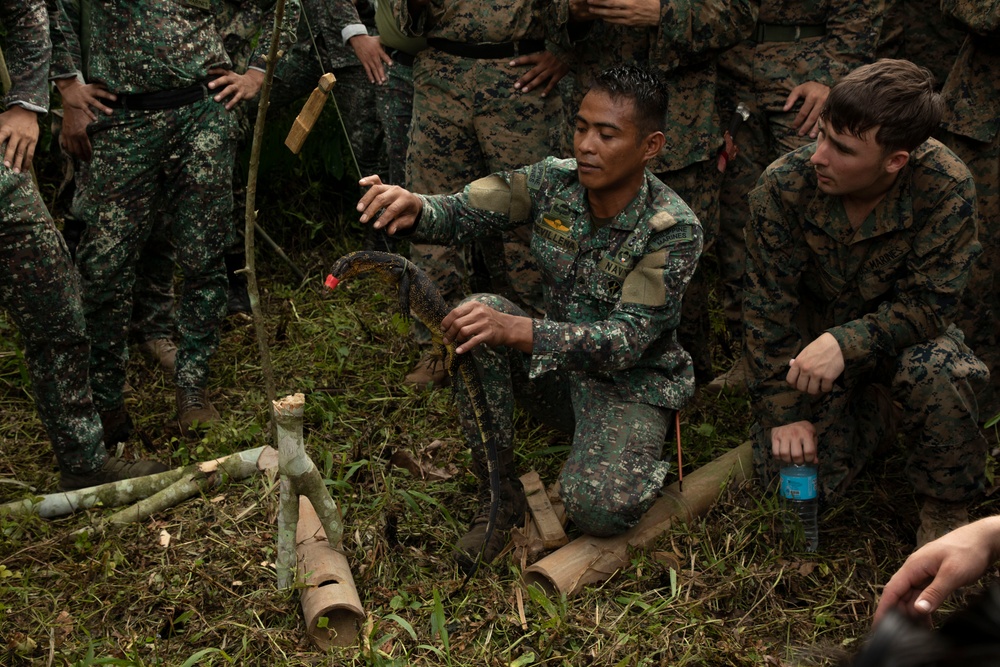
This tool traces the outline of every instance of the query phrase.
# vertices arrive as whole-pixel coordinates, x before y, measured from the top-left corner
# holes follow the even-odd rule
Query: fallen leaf
[[[74,623],[72,617],[67,611],[63,610],[57,616],[54,622],[54,643],[57,648],[63,645],[67,639],[71,636],[74,628]]]

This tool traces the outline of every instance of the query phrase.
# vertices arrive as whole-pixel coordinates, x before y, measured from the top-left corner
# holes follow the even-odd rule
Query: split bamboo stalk
[[[620,535],[606,538],[583,536],[525,569],[522,580],[525,585],[536,584],[549,595],[576,595],[587,585],[606,581],[629,563],[628,548],[646,549],[676,521],[690,521],[707,513],[717,500],[728,483],[741,483],[750,477],[752,469],[751,443],[746,442],[686,476],[683,494],[679,490],[677,483],[672,484],[643,516],[637,525]]]

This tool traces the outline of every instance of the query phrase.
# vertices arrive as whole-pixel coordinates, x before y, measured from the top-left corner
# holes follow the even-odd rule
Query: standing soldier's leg
[[[154,221],[149,240],[140,254],[133,291],[133,305],[131,319],[131,336],[139,345],[140,352],[151,361],[156,363],[172,378],[175,369],[176,351],[173,316],[174,300],[174,252],[169,220],[161,219]]]
[[[385,135],[388,167],[386,175],[388,184],[404,185],[406,181],[406,160],[413,109],[413,74],[412,67],[398,61],[401,52],[397,52],[393,64],[387,71],[387,83],[376,88],[378,112]]]
[[[173,154],[180,156],[166,166],[175,185],[171,193],[174,214],[173,227],[177,258],[183,277],[182,291],[177,310],[178,347],[175,379],[177,387],[178,421],[183,432],[188,433],[194,421],[204,423],[217,420],[219,415],[207,397],[209,363],[218,345],[220,327],[226,306],[226,281],[223,263],[224,244],[231,227],[232,195],[232,171],[235,153],[237,127],[234,119],[218,104],[209,98],[177,111]]]

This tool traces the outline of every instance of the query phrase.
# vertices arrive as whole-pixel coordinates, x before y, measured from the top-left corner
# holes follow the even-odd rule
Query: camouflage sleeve
[[[872,62],[875,58],[876,47],[880,36],[885,4],[885,0],[832,0],[826,23],[827,31],[825,38],[824,49],[827,55],[827,66],[813,73],[812,80],[831,86],[842,77],[860,65]]]
[[[805,344],[792,319],[799,307],[798,287],[805,260],[800,248],[803,242],[797,236],[798,227],[782,207],[776,184],[765,172],[757,186],[749,195],[750,219],[745,231],[747,255],[743,309],[744,325],[744,354],[749,374],[748,386],[754,411],[760,424],[766,428],[812,419],[812,414],[807,395],[792,388],[785,381],[789,362]]]
[[[702,230],[698,224],[689,225],[690,233],[678,234],[688,224],[682,222],[676,227],[653,238],[647,252],[625,279],[618,302],[605,320],[582,324],[533,319],[533,344],[530,376],[535,377],[555,368],[574,371],[607,372],[629,369],[638,365],[646,351],[654,344],[675,331],[680,321],[682,298],[699,259],[703,243]]]
[[[567,63],[572,59],[573,40],[570,34],[569,11],[569,0],[551,0],[543,3],[543,12],[541,19],[545,27],[546,43],[546,49]]]
[[[81,25],[79,0],[46,0],[49,19],[49,32],[52,44],[52,55],[49,72],[50,78],[55,79],[82,76],[83,67],[81,46],[79,37]]]
[[[350,0],[335,0],[327,3],[334,29],[344,44],[351,36],[368,34],[366,29],[354,3]]]
[[[661,3],[660,23],[651,39],[650,61],[672,69],[703,57],[705,53],[725,50],[751,36],[757,19],[757,5],[750,0],[666,0]]]
[[[972,31],[984,36],[988,36],[992,33],[1000,30],[1000,0],[941,0],[941,6],[942,12],[957,19],[967,26]]]
[[[49,109],[48,75],[51,52],[47,11],[43,0],[3,0],[0,6],[7,34],[6,49],[6,59],[12,85],[4,101],[4,109],[15,104],[43,114]]]
[[[896,357],[907,347],[935,338],[943,333],[955,317],[961,295],[967,284],[971,267],[983,250],[977,238],[975,185],[970,175],[965,180],[955,182],[951,190],[944,193],[914,240],[905,277],[896,282],[893,292],[896,298],[880,304],[875,311],[860,318],[827,330],[838,340],[845,359],[852,366],[863,370],[873,367],[879,359]]]
[[[276,18],[276,3],[269,3],[263,14],[261,29],[261,37],[249,60],[249,67],[260,70],[265,70],[267,63],[266,59],[270,46],[270,38]],[[301,12],[301,0],[286,0],[279,35],[279,52],[287,53],[296,42],[297,36],[296,34]]]
[[[427,25],[427,15],[432,12],[432,6],[428,5],[419,12],[411,12],[409,4],[409,0],[385,0],[391,2],[392,14],[397,18],[397,24],[404,35],[412,37],[416,36],[419,37],[424,36]]]

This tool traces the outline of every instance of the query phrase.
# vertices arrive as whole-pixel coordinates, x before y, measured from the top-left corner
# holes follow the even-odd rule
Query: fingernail
[[[929,613],[931,610],[931,604],[928,600],[924,599],[920,599],[913,605],[917,610],[923,613]]]

